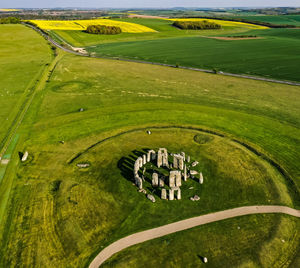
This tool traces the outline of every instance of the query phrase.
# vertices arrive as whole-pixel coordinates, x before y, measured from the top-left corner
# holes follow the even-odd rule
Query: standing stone
[[[164,184],[165,186],[164,180],[160,179],[159,180],[159,187],[164,187]]]
[[[175,175],[177,171],[170,171],[169,178],[169,185],[170,189],[171,187],[175,187]]]
[[[139,164],[139,167],[140,169],[143,165],[143,158],[142,157],[138,157],[137,160]]]
[[[169,189],[169,200],[174,200],[174,190],[173,189]]]
[[[187,181],[187,169],[185,164],[184,166],[184,170],[183,177],[184,181]]]
[[[200,184],[203,184],[203,177],[202,172],[200,172],[199,181]]]
[[[183,170],[184,166],[184,159],[182,155],[178,154],[174,154],[173,157],[173,164],[174,168],[180,168],[178,169]]]
[[[153,186],[157,187],[158,185],[158,174],[157,173],[153,173],[152,176],[152,186]]]
[[[175,174],[175,181],[176,187],[180,187],[182,185],[181,178],[181,171],[177,171]]]
[[[167,191],[164,187],[161,191],[161,199],[163,199],[163,200],[167,199]]]
[[[187,161],[189,164],[190,160],[190,156],[187,156]]]
[[[177,196],[176,194],[177,200],[181,200],[181,190],[179,187],[177,190]]]
[[[139,169],[140,167],[139,162],[140,161],[136,160],[134,166],[134,174],[138,174]]]
[[[155,159],[156,154],[154,150],[149,150],[147,154],[147,162],[151,162],[150,161]]]
[[[143,158],[143,164],[144,166],[147,162],[147,157],[144,153]]]
[[[142,184],[142,179],[137,175],[135,178],[135,182],[138,188],[141,190],[142,188],[143,182]]]
[[[28,156],[28,151],[26,151],[22,157],[21,161],[24,162],[27,160]]]
[[[183,156],[183,161],[185,161],[185,152],[181,152],[182,158]]]

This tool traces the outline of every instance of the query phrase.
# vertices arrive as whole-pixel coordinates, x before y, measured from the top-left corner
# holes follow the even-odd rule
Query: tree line
[[[15,17],[6,17],[4,18],[0,18],[0,24],[16,24],[20,23],[20,19]]]
[[[118,34],[122,33],[122,29],[119,27],[115,26],[97,25],[89,25],[85,31],[85,32],[93,34],[102,34],[111,35]]]
[[[216,29],[221,29],[221,25],[214,22],[206,21],[208,20],[205,20],[201,21],[175,21],[172,25],[178,28],[186,30],[199,30]]]

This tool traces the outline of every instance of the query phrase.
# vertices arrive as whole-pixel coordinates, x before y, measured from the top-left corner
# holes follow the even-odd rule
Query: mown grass
[[[282,267],[283,265],[289,267],[298,267],[290,258],[290,254],[297,255],[297,247],[291,246],[291,242],[299,239],[299,220],[289,216],[273,215],[253,215],[230,219],[198,227],[192,229],[153,240],[128,248],[115,255],[103,264],[103,267],[226,267]],[[208,258],[208,264],[203,262],[204,257]]]
[[[298,66],[300,61],[299,55],[300,35],[300,30],[296,29],[277,29],[267,30],[251,31],[247,34],[256,35],[264,38],[253,40],[235,40],[231,41],[225,40],[219,40],[201,37],[183,37],[133,42],[123,42],[108,44],[104,44],[88,48],[89,52],[98,55],[144,60],[151,62],[165,63],[169,64],[219,70],[228,72],[245,74],[263,76],[285,80],[300,81],[300,74]],[[204,32],[201,36],[205,36]]]
[[[58,63],[45,89],[38,91],[20,129],[24,142],[18,144],[17,151],[29,151],[29,160],[25,163],[20,163],[14,154],[14,166],[9,166],[14,185],[9,200],[9,206],[1,224],[0,266],[15,266],[21,263],[25,266],[85,267],[93,255],[112,241],[136,231],[207,212],[247,204],[283,204],[299,208],[299,186],[300,170],[299,125],[300,121],[299,88],[277,84],[212,75],[191,71],[132,63],[86,58],[67,54]],[[207,177],[202,189],[195,184],[195,191],[201,192],[201,203],[192,203],[188,200],[189,194],[186,190],[184,200],[179,204],[159,200],[154,205],[137,191],[129,178],[130,159],[137,149],[166,146],[173,151],[184,149],[200,161]],[[210,129],[225,134],[226,138],[216,137],[210,142],[200,145],[194,141],[195,130],[162,129],[151,129],[153,134],[147,135],[145,130],[151,126],[167,126],[171,125]],[[276,226],[290,226],[284,232],[287,238],[291,237],[296,228],[292,218],[282,224],[274,218],[269,221],[261,219],[261,224],[248,224],[249,230],[260,230],[262,235]],[[233,138],[249,144],[273,159],[288,172],[295,185],[263,159],[236,143],[232,143]],[[89,150],[74,162],[69,164],[70,160],[101,140],[137,128],[146,128],[140,131],[118,136]],[[277,260],[280,232],[268,240],[272,243],[269,250],[270,262]],[[299,245],[299,240],[288,240],[282,257],[292,261],[295,247]],[[255,249],[250,255],[248,249],[241,252],[240,259],[250,259],[256,263]],[[76,162],[90,161],[91,167],[87,169],[78,169]],[[238,248],[241,239],[233,233],[231,243],[232,247]],[[265,235],[255,245],[263,247],[268,246]],[[230,265],[230,258],[225,258],[224,263]],[[252,240],[248,248],[256,247]],[[220,240],[224,247],[230,243]]]
[[[52,55],[49,47],[38,34],[20,25],[0,25],[0,55],[1,59],[0,66],[0,79],[1,83],[0,88],[0,107],[1,105],[0,118],[1,125],[0,132],[0,151],[5,141],[5,137],[20,109],[22,109],[22,105],[30,95],[34,85],[45,66],[50,62]]]

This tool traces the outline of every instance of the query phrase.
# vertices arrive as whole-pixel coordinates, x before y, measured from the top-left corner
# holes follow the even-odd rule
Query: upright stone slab
[[[169,200],[174,200],[174,190],[173,189],[169,189]]]
[[[158,174],[157,173],[153,173],[152,176],[152,186],[153,186],[157,187],[158,185]]]
[[[175,175],[177,171],[170,171],[169,178],[169,187],[175,187]]]
[[[199,183],[202,184],[203,184],[203,176],[202,172],[200,172],[199,179]]]
[[[164,184],[165,186],[164,180],[160,179],[159,180],[159,187],[164,187]]]
[[[143,158],[143,164],[144,166],[147,162],[147,157],[144,153]]]
[[[141,189],[142,189],[142,184],[143,186],[142,179],[137,175],[135,178],[135,182],[138,188]]]
[[[180,168],[178,169],[183,170],[184,166],[184,159],[182,155],[178,154],[174,154],[173,157],[173,164],[174,168]]]
[[[189,164],[190,160],[190,156],[187,156],[187,161]]]
[[[177,190],[177,195],[176,196],[177,200],[181,200],[181,190],[179,187]]]
[[[184,181],[187,181],[187,170],[186,165],[184,165],[184,169],[183,176]]]
[[[163,200],[167,199],[167,191],[164,187],[161,191],[161,199],[163,199]]]
[[[180,187],[182,185],[181,178],[181,171],[177,171],[175,174],[175,181],[176,187]]]
[[[139,167],[140,169],[143,165],[143,158],[142,157],[138,157],[137,160],[139,164]]]
[[[147,162],[151,162],[150,161],[155,159],[155,156],[156,154],[154,150],[149,150],[147,154]]]
[[[183,156],[183,161],[185,161],[185,152],[181,152],[182,158]]]
[[[138,174],[139,169],[140,167],[139,162],[140,161],[136,160],[134,166],[134,174]]]

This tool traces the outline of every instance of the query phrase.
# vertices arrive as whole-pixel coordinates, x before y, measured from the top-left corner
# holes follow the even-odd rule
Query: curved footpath
[[[209,73],[216,73],[212,70],[204,69],[185,66],[178,66],[170,64],[167,64],[155,62],[150,62],[141,60],[137,60],[122,58],[117,57],[117,58],[105,56],[92,56],[88,54],[84,54],[73,50],[71,48],[67,48],[59,44],[55,41],[48,35],[47,35],[38,28],[32,25],[23,22],[22,24],[27,26],[35,30],[39,33],[47,40],[55,46],[69,53],[70,53],[81,56],[88,57],[103,59],[119,60],[129,62],[148,64],[175,68],[184,69],[202,72]],[[291,85],[296,86],[300,86],[300,82],[279,80],[275,79],[256,76],[247,75],[243,74],[236,74],[225,72],[218,72],[219,75],[230,76],[235,77],[255,80],[283,84]]]
[[[217,212],[191,218],[144,231],[133,234],[116,241],[102,250],[94,259],[89,266],[89,268],[94,268],[98,267],[109,258],[116,253],[130,246],[144,242],[153,239],[184,230],[205,224],[235,217],[254,214],[269,213],[280,213],[289,215],[297,217],[300,217],[300,210],[295,209],[283,206],[247,206],[243,207],[235,208]]]

